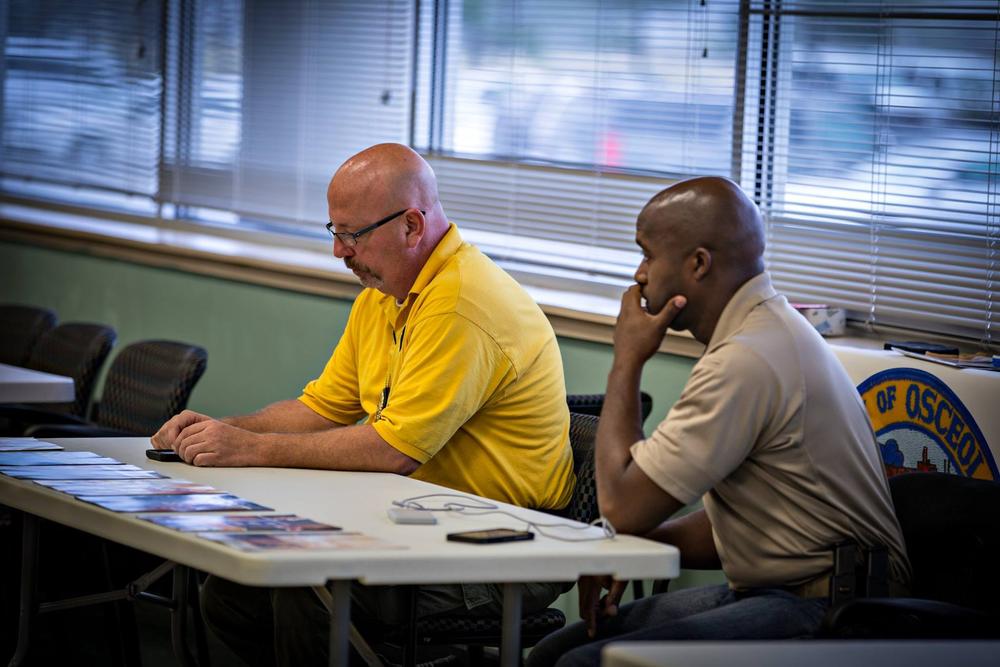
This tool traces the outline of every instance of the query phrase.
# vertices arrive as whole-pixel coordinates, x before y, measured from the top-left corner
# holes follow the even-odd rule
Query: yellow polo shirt
[[[403,305],[374,289],[364,289],[355,302],[344,333],[320,377],[307,384],[299,400],[325,418],[348,426],[364,419],[389,444],[422,464],[412,477],[517,505],[535,508],[561,508],[568,503],[575,481],[568,437],[569,421],[561,359],[553,330],[534,300],[507,274],[473,246],[463,242],[453,223],[422,269]]]

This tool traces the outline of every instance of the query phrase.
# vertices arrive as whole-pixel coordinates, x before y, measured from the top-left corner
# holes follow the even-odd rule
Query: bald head
[[[419,154],[404,145],[387,143],[373,146],[349,158],[332,177],[327,192],[329,219],[337,232],[362,233],[360,238],[338,236],[334,243],[334,255],[344,260],[346,266],[356,274],[364,286],[374,288],[403,300],[423,266],[450,227],[439,200],[436,179],[431,167]]]
[[[707,344],[721,313],[735,292],[746,282],[763,271],[764,234],[761,218],[756,206],[734,182],[721,177],[701,177],[680,182],[662,191],[649,201],[638,216],[636,240],[645,255],[635,275],[649,312],[658,313],[676,296],[685,296],[685,304],[670,325],[674,330],[690,330],[697,340]]]
[[[412,207],[428,211],[433,209],[438,200],[437,182],[432,168],[421,156],[410,148],[400,144],[386,143],[372,146],[349,158],[337,171],[331,180],[328,190],[328,199],[336,208],[365,209],[376,211]]]
[[[763,224],[758,208],[736,183],[721,177],[700,177],[678,182],[655,195],[643,209],[638,218],[638,225],[653,242],[667,238],[685,253],[699,247],[707,248],[715,257],[714,268],[732,274],[738,285],[763,271],[764,233]]]

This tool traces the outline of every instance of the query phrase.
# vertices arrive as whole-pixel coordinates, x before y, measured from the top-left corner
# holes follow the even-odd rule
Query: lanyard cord
[[[390,393],[392,372],[395,360],[401,351],[406,330],[406,325],[404,325],[399,336],[397,341],[395,330],[391,331],[393,339],[393,347],[391,351],[384,384],[379,401],[375,416],[373,421],[380,421],[382,417],[382,411],[387,405]]]

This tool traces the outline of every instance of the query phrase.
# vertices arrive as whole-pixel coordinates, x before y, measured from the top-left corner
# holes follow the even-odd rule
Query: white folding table
[[[72,378],[0,363],[0,403],[27,402],[70,402],[74,400],[74,383]]]
[[[504,584],[502,664],[516,665],[519,658],[522,583],[536,581],[572,581],[583,575],[611,575],[622,580],[676,577],[680,565],[677,548],[628,535],[601,541],[565,542],[539,535],[532,541],[482,545],[446,542],[446,533],[494,527],[523,528],[525,523],[503,515],[468,515],[452,512],[438,513],[438,525],[396,525],[385,515],[393,500],[435,493],[456,493],[450,489],[394,474],[263,468],[196,468],[183,463],[158,463],[145,458],[144,450],[150,446],[146,438],[53,439],[70,450],[86,450],[160,472],[168,476],[204,483],[273,508],[278,513],[291,513],[403,545],[403,549],[244,552],[121,513],[114,513],[30,482],[0,476],[0,502],[26,512],[26,528],[31,516],[51,520],[241,584],[260,586],[328,586],[335,604],[331,616],[331,664],[347,664],[351,584],[354,580],[373,585],[486,582]],[[552,515],[501,504],[502,508],[520,517],[543,523],[561,521]],[[601,534],[598,528],[587,529],[589,535]]]
[[[941,665],[961,665],[965,667],[991,667],[997,664],[997,657],[1000,653],[1000,641],[911,640],[897,641],[865,640],[861,641],[841,640],[829,641],[813,640],[785,641],[725,641],[621,642],[608,644],[602,651],[602,667],[728,667],[736,664],[742,667],[838,667],[845,665],[890,667],[937,667]]]

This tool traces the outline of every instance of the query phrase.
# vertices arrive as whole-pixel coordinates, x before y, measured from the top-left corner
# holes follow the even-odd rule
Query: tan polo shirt
[[[826,573],[832,568],[831,546],[848,538],[864,545],[883,544],[889,549],[891,578],[908,585],[910,569],[872,427],[857,390],[825,341],[773,288],[765,272],[745,283],[725,307],[704,355],[694,367],[681,396],[651,437],[632,446],[634,461],[657,484],[680,502],[690,503],[702,495],[723,569],[733,589],[801,584]]]

